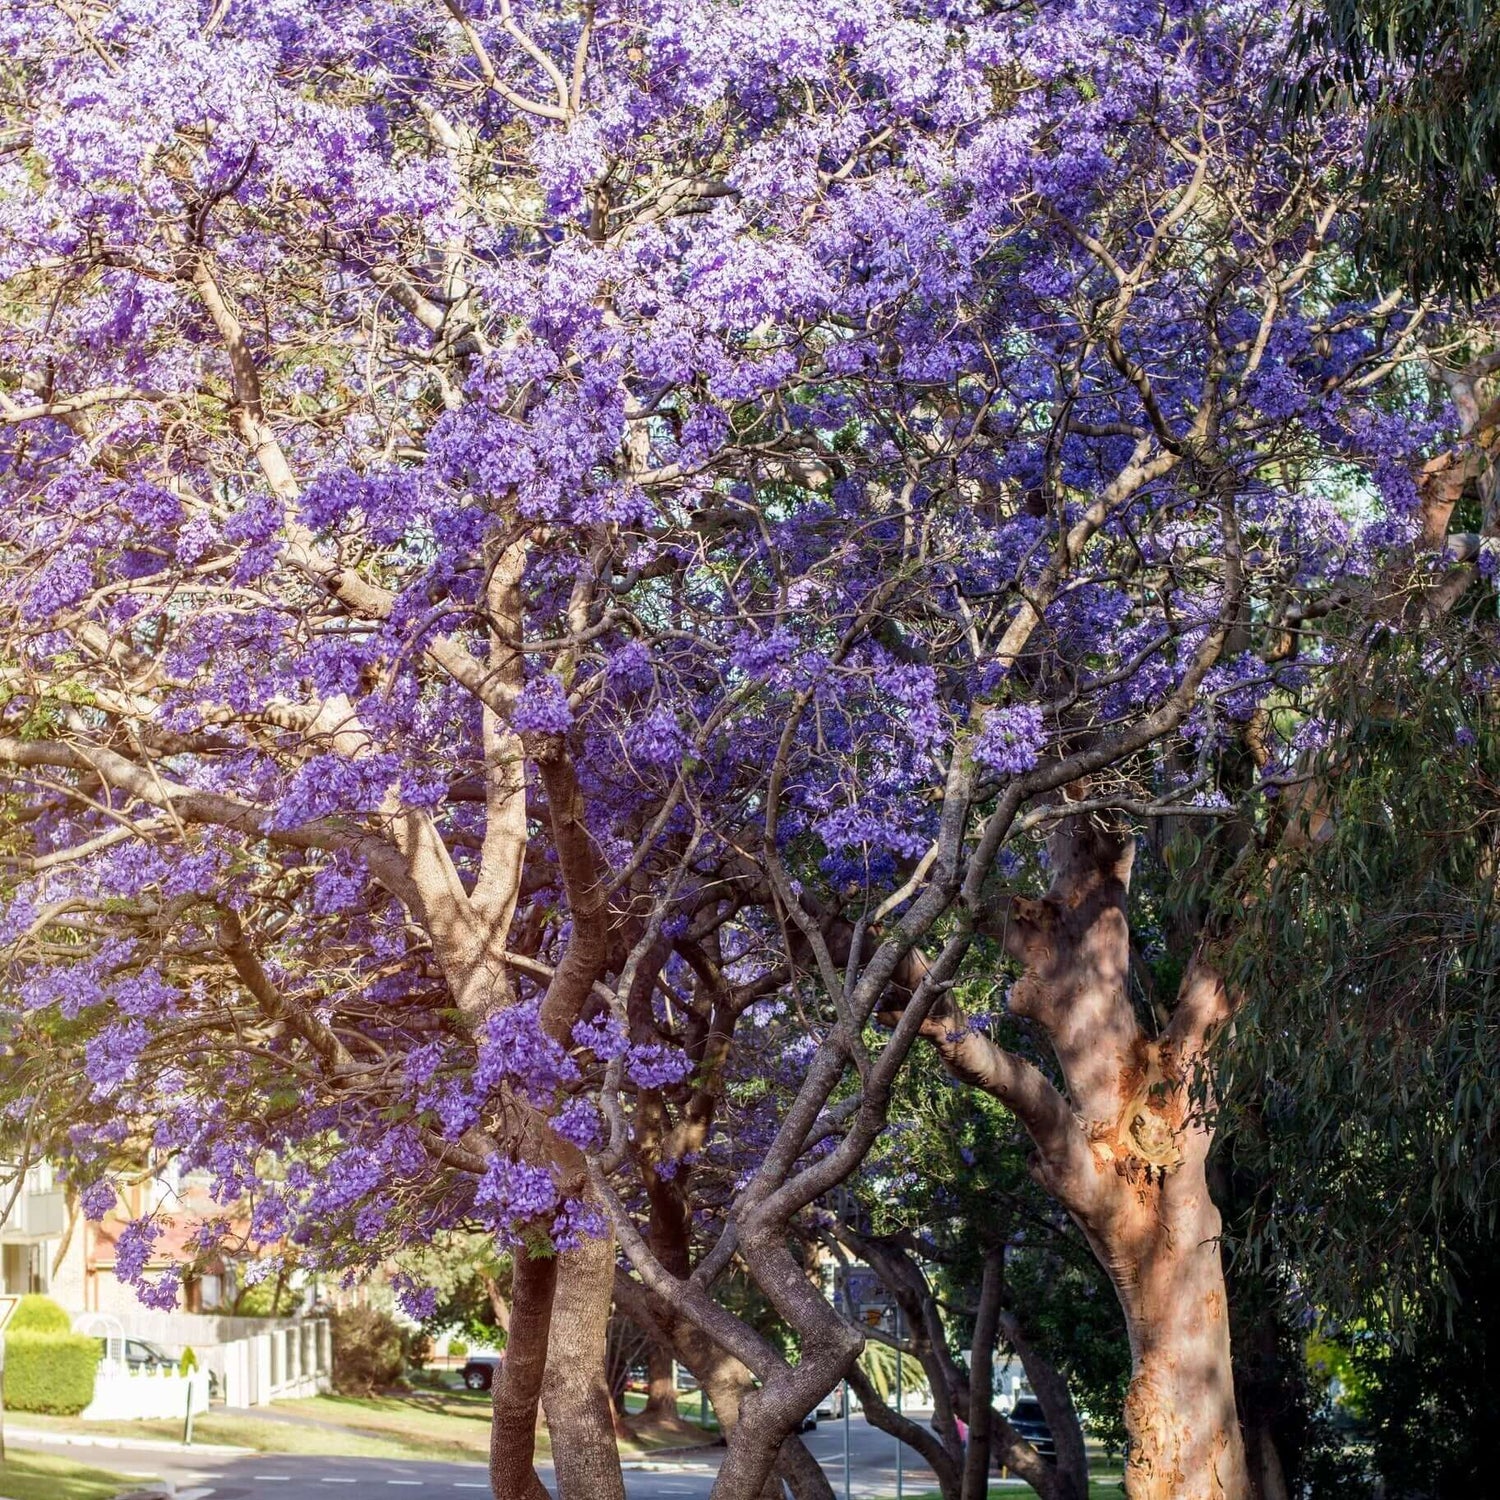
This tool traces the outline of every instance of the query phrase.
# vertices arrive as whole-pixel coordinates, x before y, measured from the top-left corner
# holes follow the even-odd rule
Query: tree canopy
[[[711,1367],[731,1445],[716,1495],[750,1500],[775,1472],[817,1494],[794,1428],[851,1365],[863,1337],[811,1283],[792,1245],[886,1133],[900,1070],[937,1056],[1012,1112],[1032,1140],[1038,1182],[1078,1220],[1110,1275],[1122,1224],[1165,1287],[1190,1257],[1206,1305],[1224,1292],[1205,1173],[1213,1121],[1190,1104],[1187,1074],[1238,1003],[1206,963],[1150,1016],[1129,992],[1131,819],[1220,820],[1247,786],[1258,809],[1315,747],[1306,720],[1355,648],[1325,623],[1397,568],[1461,593],[1488,545],[1433,510],[1434,451],[1457,434],[1420,371],[1430,313],[1359,273],[1351,174],[1367,119],[1353,104],[1303,129],[1261,107],[1292,36],[1279,7],[1050,0],[1014,7],[706,0],[107,2],[86,11],[21,0],[0,17],[0,762],[5,799],[6,1108],[28,1147],[58,1156],[95,1212],[123,1163],[170,1158],[251,1206],[249,1238],[312,1267],[356,1270],[451,1232],[487,1234],[512,1258],[510,1357],[497,1391],[495,1485],[532,1498],[535,1404],[575,1429],[557,1470],[566,1500],[620,1493],[600,1363],[611,1296]],[[1138,1359],[1126,1412],[1136,1493],[1178,1461],[1205,1487],[1215,1444],[1238,1453],[1224,1329],[1214,1325],[1211,1423],[1161,1396],[1176,1356],[1117,1274]],[[178,1278],[143,1274],[160,1222],[143,1218],[121,1237],[121,1273],[170,1306]],[[795,1336],[797,1360],[717,1291],[732,1264]],[[1025,1024],[988,1031],[954,1002],[990,992]]]

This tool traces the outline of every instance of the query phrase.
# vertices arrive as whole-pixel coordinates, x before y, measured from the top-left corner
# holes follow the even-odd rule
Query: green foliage
[[[479,1234],[452,1234],[418,1251],[409,1252],[402,1257],[401,1268],[417,1282],[437,1293],[432,1311],[422,1319],[422,1330],[432,1338],[456,1330],[463,1335],[465,1342],[503,1348],[506,1339],[497,1317],[493,1298],[509,1299],[511,1284],[510,1256],[496,1253],[493,1237]]]
[[[72,1330],[72,1320],[66,1311],[56,1302],[47,1296],[36,1294],[22,1295],[6,1331],[51,1334],[69,1334]]]
[[[1305,1346],[1305,1360],[1310,1379],[1326,1400],[1347,1410],[1357,1417],[1363,1412],[1368,1390],[1368,1382],[1348,1347],[1319,1331],[1307,1339]]]
[[[63,1332],[7,1331],[5,1335],[4,1402],[9,1410],[74,1416],[88,1406],[93,1397],[96,1370],[101,1355],[97,1339]]]
[[[1011,1113],[991,1097],[954,1084],[937,1068],[906,1068],[898,1078],[891,1117],[900,1123],[877,1147],[856,1191],[870,1231],[880,1236],[912,1231],[928,1243],[936,1259],[932,1268],[954,1354],[966,1362],[986,1250],[991,1244],[1006,1243],[1006,1300],[1034,1347],[1064,1375],[1092,1434],[1113,1447],[1123,1446],[1123,1401],[1131,1367],[1128,1343],[1118,1302],[1102,1270],[1074,1224],[1033,1180],[1029,1168],[1031,1144]],[[967,1014],[983,1020],[999,1038],[1045,1068],[1051,1065],[1023,1030],[999,1014],[999,991],[986,988],[959,997]],[[1004,959],[996,952],[991,972],[1004,975]]]
[[[859,1357],[859,1365],[883,1401],[894,1403],[898,1372],[898,1352],[888,1345],[869,1339]],[[904,1357],[899,1371],[904,1403],[912,1400],[915,1392],[917,1398],[931,1400],[925,1372],[917,1361]]]
[[[260,1318],[285,1317],[297,1312],[302,1295],[281,1282],[268,1279],[243,1288],[236,1300],[234,1311],[237,1316]]]
[[[179,1361],[178,1368],[180,1375],[189,1376],[199,1368],[199,1361],[193,1348],[189,1346],[184,1349]]]
[[[1470,298],[1494,290],[1500,228],[1500,9],[1491,0],[1324,0],[1305,9],[1295,48],[1305,67],[1288,93],[1295,108],[1313,122],[1328,108],[1330,96],[1372,97],[1362,181],[1368,249],[1385,265],[1406,277],[1418,291],[1450,289]]]
[[[1500,1294],[1493,1271],[1500,1258],[1500,1242],[1493,1238],[1468,1238],[1453,1247],[1460,1304],[1451,1323],[1438,1315],[1400,1340],[1364,1338],[1353,1342],[1352,1374],[1359,1384],[1359,1414],[1388,1500],[1465,1500],[1494,1491],[1494,1435],[1500,1428]]]
[[[1307,1305],[1328,1308],[1345,1327],[1357,1319],[1396,1330],[1458,1300],[1454,1244],[1475,1232],[1493,1233],[1500,1215],[1500,929],[1495,912],[1500,864],[1500,725],[1493,688],[1500,662],[1492,624],[1452,621],[1417,635],[1391,635],[1326,709],[1330,747],[1314,771],[1319,792],[1316,834],[1296,846],[1278,834],[1260,857],[1246,861],[1225,900],[1238,935],[1229,956],[1232,976],[1246,997],[1223,1080],[1236,1160],[1262,1189],[1247,1229],[1249,1251],[1261,1264],[1293,1267]]]
[[[457,1339],[451,1339],[448,1345],[448,1353],[450,1357],[461,1359],[466,1358],[469,1352],[469,1346],[465,1341]]]
[[[403,1331],[389,1313],[370,1307],[355,1307],[336,1312],[332,1318],[333,1368],[332,1377],[335,1390],[344,1395],[368,1395],[399,1382],[406,1366],[407,1350]]]

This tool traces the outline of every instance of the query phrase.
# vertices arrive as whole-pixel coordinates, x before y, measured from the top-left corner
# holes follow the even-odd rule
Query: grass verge
[[[139,1479],[89,1467],[52,1455],[11,1452],[7,1459],[0,1462],[0,1495],[9,1500],[110,1500],[121,1491],[141,1485]]]
[[[479,1456],[472,1445],[441,1437],[407,1434],[386,1428],[385,1435],[353,1426],[330,1427],[235,1414],[211,1413],[194,1420],[194,1442],[238,1447],[265,1453],[390,1459],[397,1461],[423,1459],[468,1462]],[[76,1420],[27,1414],[16,1424],[39,1430],[131,1439],[136,1438],[177,1442],[183,1437],[181,1421],[80,1422]]]

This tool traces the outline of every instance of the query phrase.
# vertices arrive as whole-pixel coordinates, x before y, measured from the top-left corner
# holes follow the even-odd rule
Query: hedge
[[[96,1371],[100,1357],[99,1340],[82,1335],[8,1331],[4,1337],[4,1400],[6,1408],[17,1411],[72,1415],[81,1412],[93,1398]]]
[[[72,1330],[72,1323],[69,1315],[59,1304],[47,1296],[36,1294],[22,1296],[7,1326],[8,1331],[49,1334],[69,1334]]]

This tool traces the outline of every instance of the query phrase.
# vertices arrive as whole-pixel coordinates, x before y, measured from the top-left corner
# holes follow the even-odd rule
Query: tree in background
[[[1400,274],[1420,293],[1452,290],[1470,298],[1494,293],[1500,237],[1500,17],[1489,0],[1316,0],[1303,8],[1295,48],[1299,74],[1289,92],[1295,108],[1312,115],[1351,98],[1368,103],[1361,185],[1367,249],[1373,258]]]
[[[956,1500],[985,1495],[991,1468],[1002,1465],[1050,1500],[1087,1500],[1088,1476],[1080,1408],[1094,1437],[1124,1444],[1119,1416],[1130,1372],[1129,1351],[1117,1303],[1085,1240],[1027,1171],[1028,1147],[1013,1115],[992,1100],[974,1098],[941,1073],[914,1068],[904,1075],[893,1111],[897,1122],[846,1195],[837,1199],[832,1227],[823,1231],[846,1267],[854,1257],[871,1267],[904,1320],[900,1339],[893,1328],[873,1335],[887,1348],[899,1344],[933,1391],[935,1413],[931,1429],[896,1412],[872,1375],[856,1369],[849,1378],[869,1421],[913,1447],[935,1469],[942,1493]],[[1007,1356],[1018,1359],[1046,1414],[1057,1448],[1057,1460],[1043,1459],[992,1404],[992,1371]],[[1024,1045],[1014,1024],[995,1016],[988,1021]]]

